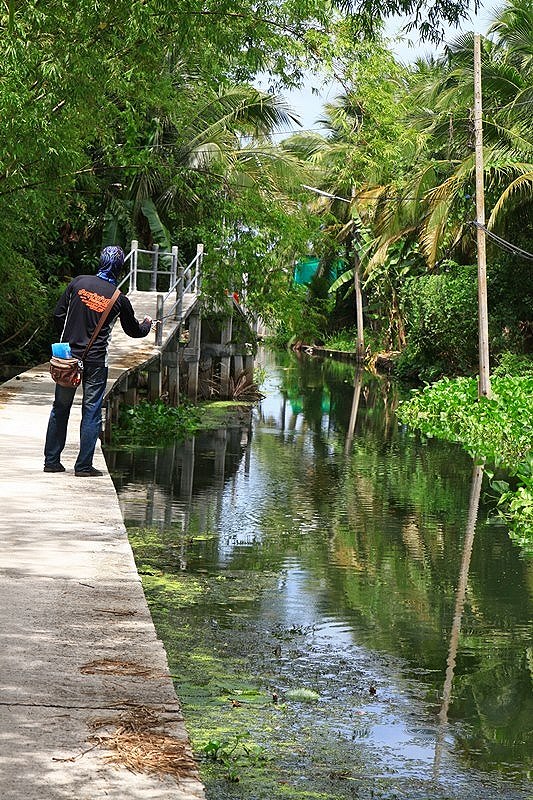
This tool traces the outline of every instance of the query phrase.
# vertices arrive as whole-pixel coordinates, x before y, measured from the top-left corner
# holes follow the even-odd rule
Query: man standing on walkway
[[[83,395],[79,453],[74,466],[75,477],[93,477],[103,475],[92,464],[96,443],[100,434],[102,417],[101,410],[108,376],[107,355],[112,326],[118,317],[125,333],[132,338],[144,337],[151,331],[152,319],[146,316],[141,324],[137,321],[130,300],[121,292],[83,362],[82,383]],[[124,251],[116,245],[102,249],[97,275],[82,275],[73,279],[58,302],[54,314],[54,321],[62,342],[69,342],[73,357],[81,358],[101,315],[109,303],[115,291],[124,262]],[[46,437],[44,453],[45,457],[44,472],[65,472],[60,459],[66,440],[68,420],[76,389],[56,384],[54,401],[50,415]]]

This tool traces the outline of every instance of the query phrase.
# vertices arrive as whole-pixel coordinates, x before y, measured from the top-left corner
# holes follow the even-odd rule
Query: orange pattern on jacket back
[[[111,301],[110,299],[96,293],[88,291],[84,289],[79,289],[78,294],[82,302],[92,310],[101,313],[104,311]]]

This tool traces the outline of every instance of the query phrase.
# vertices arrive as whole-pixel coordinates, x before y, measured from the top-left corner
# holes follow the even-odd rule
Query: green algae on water
[[[329,746],[321,733],[321,723],[301,711],[310,703],[315,707],[319,694],[299,686],[282,685],[275,674],[278,647],[301,636],[301,630],[280,631],[275,635],[244,622],[243,611],[261,600],[264,594],[276,589],[278,575],[267,570],[256,574],[245,571],[214,576],[161,571],[157,559],[168,551],[167,532],[162,533],[153,528],[130,530],[130,540],[141,572],[145,592],[157,632],[165,643],[171,671],[182,706],[191,741],[210,800],[236,799],[257,800],[318,798],[332,800],[341,796],[330,788],[329,773],[344,764],[352,747]],[[310,776],[306,764],[310,757],[315,766]],[[265,661],[272,666],[265,670]]]

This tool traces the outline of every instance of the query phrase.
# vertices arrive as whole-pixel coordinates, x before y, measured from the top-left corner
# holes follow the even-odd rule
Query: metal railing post
[[[158,271],[159,249],[159,244],[154,244],[154,248],[152,254],[152,267],[151,278],[150,291],[157,291],[157,275]]]
[[[171,255],[171,265],[169,287],[169,292],[176,283],[177,278],[178,258],[178,246],[172,246]]]
[[[204,251],[204,246],[202,242],[197,245],[197,263],[196,268],[195,289],[195,293],[200,294],[202,275],[202,266]]]
[[[158,294],[157,296],[156,319],[160,320],[156,327],[155,342],[155,346],[161,346],[163,338],[164,310],[163,294]]]
[[[137,267],[138,245],[138,240],[132,240],[131,245],[130,273],[129,286],[128,292],[136,291],[137,287]]]
[[[184,268],[180,265],[178,269],[178,278],[176,288],[177,295],[176,308],[176,319],[181,323],[183,307],[184,280]]]

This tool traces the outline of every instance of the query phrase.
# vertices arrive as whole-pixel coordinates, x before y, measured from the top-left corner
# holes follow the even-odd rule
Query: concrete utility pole
[[[485,217],[484,198],[484,176],[483,153],[481,65],[481,51],[480,34],[474,34],[474,115],[475,149],[476,200],[478,283],[478,311],[479,333],[479,367],[478,398],[485,397],[491,397],[491,389],[489,367],[488,316],[486,265]]]
[[[354,286],[356,309],[356,324],[357,332],[356,355],[358,362],[364,361],[365,350],[364,341],[363,316],[363,304],[361,287],[360,266],[361,268],[359,254],[354,249]]]
[[[359,254],[357,251],[357,239],[359,231],[359,215],[354,210],[353,205],[356,193],[355,187],[352,187],[352,204],[351,202],[352,215],[357,214],[357,219],[354,218],[354,231],[353,236],[354,258],[354,287],[356,311],[356,324],[357,332],[356,357],[358,362],[363,362],[365,353],[364,338],[363,304],[361,286],[361,264]]]

